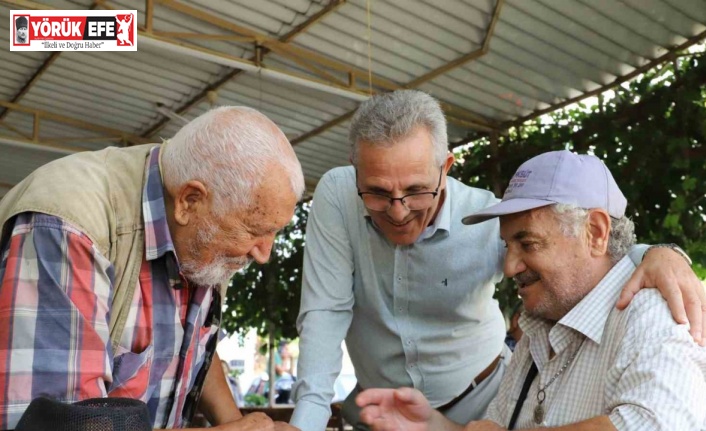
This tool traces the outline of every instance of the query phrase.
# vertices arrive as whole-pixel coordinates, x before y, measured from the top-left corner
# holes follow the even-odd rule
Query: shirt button
[[[397,279],[397,281],[402,281],[402,277],[400,276],[398,276]]]
[[[406,343],[408,345],[412,345],[412,341],[411,340],[407,340]]]

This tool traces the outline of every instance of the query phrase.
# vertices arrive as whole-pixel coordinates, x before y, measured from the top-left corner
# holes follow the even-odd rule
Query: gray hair
[[[280,173],[288,176],[294,193],[301,199],[305,185],[301,166],[291,146],[284,135],[271,120],[256,110],[245,107],[224,106],[210,110],[183,126],[163,148],[161,154],[164,183],[167,188],[176,188],[191,180],[202,181],[213,195],[213,213],[221,216],[229,211],[251,207],[255,190],[267,176],[274,174],[272,164],[281,167]]]
[[[611,217],[611,228],[609,236],[607,251],[612,263],[616,263],[625,256],[636,241],[634,231],[634,223],[628,217],[624,216],[618,219]],[[560,224],[560,228],[563,234],[569,237],[578,237],[586,225],[588,218],[589,211],[574,205],[564,204],[556,204],[551,206]]]
[[[351,146],[351,156],[353,164],[357,166],[358,160],[359,146],[362,141],[374,145],[391,146],[400,138],[407,137],[417,126],[423,126],[429,131],[434,148],[435,163],[440,166],[444,161],[448,152],[448,141],[446,120],[438,101],[426,93],[415,90],[398,90],[393,92],[375,96],[360,105],[352,120],[349,133],[349,142]]]

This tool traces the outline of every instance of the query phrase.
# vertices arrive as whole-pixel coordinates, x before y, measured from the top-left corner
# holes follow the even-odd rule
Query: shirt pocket
[[[113,382],[109,391],[109,396],[114,397],[124,397],[136,399],[146,402],[147,390],[149,386],[150,375],[154,356],[154,349],[153,344],[151,344],[139,354],[119,346],[113,364]]]

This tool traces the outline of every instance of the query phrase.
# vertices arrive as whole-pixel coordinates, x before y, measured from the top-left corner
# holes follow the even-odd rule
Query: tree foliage
[[[580,153],[593,153],[605,161],[628,200],[628,214],[635,222],[638,241],[646,243],[676,243],[682,246],[694,260],[697,273],[706,279],[706,143],[706,57],[688,56],[649,71],[640,78],[615,89],[615,96],[590,107],[581,104],[524,124],[496,137],[496,144],[491,144],[491,137],[479,138],[459,153],[451,175],[470,185],[491,190],[499,196],[514,172],[523,161],[543,152],[567,148]],[[296,337],[295,322],[299,305],[304,238],[308,205],[299,205],[294,220],[278,238],[271,262],[263,266],[253,266],[233,279],[229,288],[224,324],[230,333],[252,327],[265,336],[271,323],[276,329],[276,339]],[[514,287],[507,280],[497,288],[496,296],[507,313],[518,300]]]
[[[678,64],[668,63],[649,71],[640,78],[615,89],[615,97],[591,107],[580,104],[575,108],[559,111],[549,116],[525,124],[497,137],[497,145],[492,145],[489,137],[479,139],[459,154],[460,163],[455,164],[452,174],[466,184],[499,192],[522,162],[543,152],[565,148],[581,153],[593,153],[604,160],[628,201],[627,215],[635,221],[637,240],[646,243],[677,243],[685,249],[695,262],[695,269],[702,279],[706,277],[706,171],[706,62],[703,57],[684,57]],[[497,296],[506,312],[517,301],[513,287],[507,282],[498,287]]]

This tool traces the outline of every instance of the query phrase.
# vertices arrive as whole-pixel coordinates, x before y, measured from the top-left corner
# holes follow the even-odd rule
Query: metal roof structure
[[[309,192],[325,171],[348,162],[347,125],[355,109],[370,93],[417,87],[440,99],[448,119],[451,145],[465,143],[474,133],[498,131],[615,86],[674,56],[706,38],[706,0],[175,0],[56,0],[50,1],[0,0],[0,189],[0,196],[35,168],[48,161],[75,151],[151,142],[172,136],[184,122],[217,105],[247,105],[260,110],[274,120],[289,138],[302,162]],[[137,9],[139,22],[138,52],[9,52],[10,9]]]

